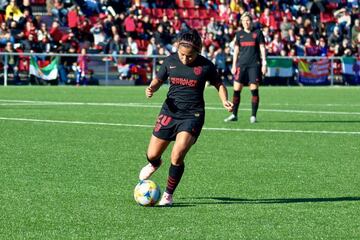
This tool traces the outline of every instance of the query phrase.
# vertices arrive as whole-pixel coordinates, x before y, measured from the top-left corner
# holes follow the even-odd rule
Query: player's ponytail
[[[202,40],[198,32],[195,29],[191,29],[187,31],[181,33],[178,39],[178,46],[183,46],[187,48],[193,48],[197,53],[201,52],[202,44]]]

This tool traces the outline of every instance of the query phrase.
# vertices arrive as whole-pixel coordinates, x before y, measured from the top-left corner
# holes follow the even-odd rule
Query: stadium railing
[[[335,84],[360,85],[360,60],[353,57],[292,57],[268,56],[267,60],[268,70],[263,82],[266,85],[333,85]],[[89,54],[86,54],[88,61],[88,73],[92,79],[96,79],[96,83],[100,85],[124,85],[147,84],[155,75],[160,65],[160,60],[166,56],[155,55],[151,56],[139,55]],[[33,57],[37,60],[40,68],[50,63],[50,59],[57,57],[72,57],[77,58],[80,54],[41,53],[14,53],[0,52],[0,82],[7,86],[11,77],[8,66],[8,61],[10,56],[17,56],[19,59],[18,69],[25,78],[30,78],[30,58]],[[123,80],[117,65],[116,59],[120,59],[125,60],[128,65],[129,77]],[[74,84],[74,73],[70,73],[72,80],[71,84]]]

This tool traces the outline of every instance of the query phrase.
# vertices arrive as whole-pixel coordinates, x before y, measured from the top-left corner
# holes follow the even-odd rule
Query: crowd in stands
[[[221,73],[226,77],[229,71],[235,33],[241,28],[239,20],[242,13],[249,12],[252,16],[255,28],[261,28],[265,38],[268,56],[360,56],[360,25],[359,4],[357,0],[282,0],[276,1],[254,0],[151,0],[99,0],[0,0],[0,51],[79,53],[84,49],[89,53],[103,53],[112,55],[102,61],[114,61],[118,66],[120,75],[127,76],[131,68],[131,58],[116,58],[117,54],[167,55],[175,50],[176,34],[189,28],[197,28],[203,38],[203,45],[202,54],[213,61]],[[34,15],[32,7],[39,2],[46,5],[48,15],[52,16],[52,22],[43,21],[43,15]],[[65,67],[64,74],[69,71],[72,66],[77,64],[78,58],[63,58],[61,64]]]

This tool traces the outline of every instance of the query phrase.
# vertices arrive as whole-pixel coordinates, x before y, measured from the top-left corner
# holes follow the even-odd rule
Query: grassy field
[[[144,98],[144,87],[0,87],[0,184],[0,239],[360,239],[360,88],[341,87],[337,88],[285,88],[266,87],[260,89],[261,101],[257,124],[250,125],[250,97],[248,89],[244,89],[239,122],[224,124],[223,119],[229,114],[223,110],[213,87],[206,89],[207,114],[204,129],[199,139],[187,156],[185,173],[174,197],[175,205],[171,208],[146,208],[136,205],[133,199],[133,190],[136,184],[139,170],[146,163],[145,153],[154,123],[167,91],[165,86],[151,100]],[[164,156],[166,163],[152,178],[164,189],[169,165],[169,150]]]

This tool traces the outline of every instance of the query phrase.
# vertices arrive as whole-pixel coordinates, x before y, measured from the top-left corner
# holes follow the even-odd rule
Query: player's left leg
[[[160,206],[167,206],[172,205],[173,200],[172,197],[173,194],[180,181],[184,171],[185,166],[184,164],[184,160],[187,153],[193,144],[195,143],[196,139],[191,133],[186,131],[182,131],[177,134],[175,143],[174,144],[171,155],[171,164],[169,170],[168,180],[166,189],[159,203]]]
[[[259,105],[260,98],[259,97],[259,85],[261,77],[260,67],[258,66],[256,67],[249,68],[249,73],[248,71],[249,77],[249,88],[251,92],[252,98],[251,96],[251,101],[252,113],[250,119],[250,123],[254,123],[258,120],[257,119],[256,117]]]
[[[255,123],[257,121],[256,117],[258,109],[260,99],[259,96],[259,88],[258,84],[250,84],[249,86],[252,96],[251,100],[252,112],[250,119],[250,123]]]

